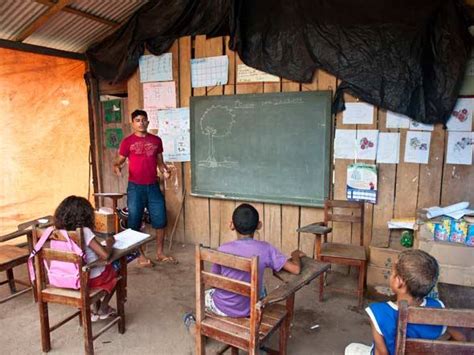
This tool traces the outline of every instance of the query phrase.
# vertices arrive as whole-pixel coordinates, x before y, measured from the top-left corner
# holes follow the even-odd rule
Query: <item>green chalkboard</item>
[[[305,92],[196,97],[191,97],[191,159],[192,195],[216,198],[311,206],[321,206],[329,192],[330,142],[331,133],[330,90],[329,91]]]

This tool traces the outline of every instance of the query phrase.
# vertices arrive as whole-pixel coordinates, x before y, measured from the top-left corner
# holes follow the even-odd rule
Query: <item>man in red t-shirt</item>
[[[167,223],[165,201],[158,184],[157,167],[166,179],[171,175],[162,158],[163,147],[161,138],[146,131],[149,123],[146,111],[136,109],[131,116],[133,133],[124,139],[120,145],[119,154],[114,163],[114,172],[120,176],[122,168],[128,157],[129,167],[129,178],[127,191],[128,219],[128,227],[140,231],[144,211],[146,207],[150,216],[152,226],[156,231],[157,248],[156,253],[157,261],[176,263],[175,259],[163,253],[164,229]],[[152,266],[150,260],[141,255],[139,261],[140,266]]]

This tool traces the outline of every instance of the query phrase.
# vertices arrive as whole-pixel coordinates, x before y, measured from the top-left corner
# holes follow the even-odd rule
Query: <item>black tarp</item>
[[[446,122],[455,103],[471,48],[471,37],[468,31],[470,19],[460,0],[234,0],[163,0],[149,2],[139,9],[121,29],[101,42],[92,46],[86,52],[93,74],[103,79],[116,82],[127,78],[134,72],[146,46],[151,53],[158,55],[168,50],[174,40],[183,36],[203,34],[210,36],[230,35],[230,49],[236,50],[244,63],[255,68],[292,80],[303,82],[311,81],[314,71],[320,68],[338,77],[341,81],[335,99],[335,107],[342,108],[342,93],[345,91],[369,103],[407,115],[425,123]]]

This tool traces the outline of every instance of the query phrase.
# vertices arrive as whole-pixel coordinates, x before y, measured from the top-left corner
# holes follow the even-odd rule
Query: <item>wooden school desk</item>
[[[99,266],[110,264],[119,259],[120,263],[119,276],[123,278],[125,286],[125,293],[124,298],[126,302],[127,289],[126,291],[127,283],[127,255],[131,253],[136,250],[143,245],[155,239],[153,235],[148,235],[148,237],[132,245],[125,249],[116,249],[114,248],[111,255],[107,261],[99,260],[92,263],[87,264],[83,269],[84,271],[88,271],[94,267]]]

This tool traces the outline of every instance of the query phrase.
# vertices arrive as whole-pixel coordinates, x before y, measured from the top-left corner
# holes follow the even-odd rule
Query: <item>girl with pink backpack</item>
[[[113,237],[107,237],[105,246],[102,246],[95,236],[92,231],[94,224],[94,209],[88,200],[82,197],[74,196],[69,196],[60,203],[54,214],[54,227],[67,235],[66,231],[76,230],[78,228],[83,228],[83,235],[85,248],[84,253],[85,262],[90,263],[99,259],[103,260],[107,260],[111,254],[115,240]],[[116,315],[116,310],[109,305],[117,283],[117,274],[110,263],[105,266],[98,266],[91,269],[90,272],[89,287],[106,291],[107,295],[101,300],[92,306],[91,321],[96,321]],[[80,249],[73,241],[68,238],[69,242],[74,244],[76,248]],[[47,229],[44,233],[48,233]]]

